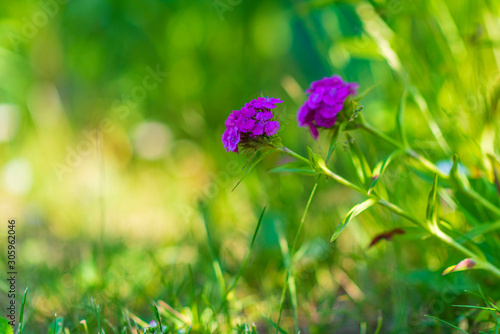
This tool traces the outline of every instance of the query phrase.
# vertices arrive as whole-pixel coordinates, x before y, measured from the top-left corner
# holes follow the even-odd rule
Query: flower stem
[[[352,183],[325,167],[323,174],[333,179],[339,183],[352,189],[366,196],[368,196],[366,191],[362,188]]]
[[[463,246],[441,230],[436,224],[429,224],[427,221],[419,219],[410,214],[395,204],[381,198],[374,194],[369,194],[362,188],[352,183],[333,172],[325,166],[323,165],[321,173],[333,179],[339,183],[348,187],[369,198],[376,199],[378,203],[398,215],[425,229],[443,242],[469,257],[476,263],[478,268],[484,269],[499,277],[500,277],[500,269],[486,260],[483,260],[480,256]],[[316,189],[317,184],[316,182],[310,197],[300,224],[298,232],[300,232],[313,195]],[[309,163],[307,159],[283,147],[282,151],[299,160]],[[292,255],[295,249],[297,241],[298,233],[297,233],[292,250]],[[281,308],[280,310],[278,324],[281,319]],[[291,272],[287,272],[287,282]],[[286,288],[284,288],[284,293],[286,293]],[[284,297],[282,293],[282,300]],[[289,271],[291,266],[290,264]]]
[[[284,146],[279,146],[281,147],[277,147],[277,149],[290,156],[309,164],[309,160],[307,158],[303,157],[300,155],[289,149]]]
[[[427,159],[410,148],[396,141],[383,133],[376,128],[369,124],[363,121],[361,125],[362,129],[379,138],[389,143],[398,148],[403,149],[404,153],[418,161],[423,166],[428,170],[435,174],[438,174],[439,178],[448,179],[450,176],[442,172],[437,166]]]
[[[421,165],[431,172],[438,175],[441,178],[446,179],[450,179],[450,175],[444,173],[434,164],[427,159],[416,152],[410,148],[405,146],[389,137],[371,125],[363,121],[360,127],[375,136],[403,150],[405,154],[411,157],[420,162]],[[469,188],[459,187],[459,191],[461,191],[468,197],[472,200],[479,202],[483,206],[488,209],[492,212],[499,216],[500,216],[500,208],[495,205],[479,194],[472,189]]]

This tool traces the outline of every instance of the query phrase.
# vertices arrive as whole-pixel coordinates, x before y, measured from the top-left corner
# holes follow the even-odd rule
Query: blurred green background
[[[190,319],[199,317],[206,328],[216,328],[220,298],[205,229],[206,222],[226,277],[230,280],[240,268],[262,207],[268,207],[250,261],[230,300],[234,323],[256,322],[259,332],[270,332],[276,317],[285,272],[283,250],[293,238],[315,179],[306,176],[268,173],[269,169],[290,159],[275,153],[266,159],[232,192],[248,157],[225,152],[220,139],[228,113],[261,94],[280,98],[280,135],[285,145],[306,156],[306,144],[325,155],[329,138],[311,139],[306,128],[298,128],[295,116],[310,82],[334,74],[359,83],[361,91],[378,84],[362,102],[364,118],[392,137],[396,110],[404,87],[410,88],[405,125],[413,147],[433,161],[447,160],[456,152],[473,177],[486,175],[481,152],[499,150],[498,121],[495,100],[500,61],[500,7],[496,1],[439,0],[339,1],[178,0],[112,1],[21,1],[0,3],[0,202],[3,221],[15,217],[18,225],[18,299],[29,285],[27,333],[45,333],[56,312],[71,332],[84,332],[80,321],[86,319],[91,333],[98,331],[90,296],[101,305],[105,332],[121,329],[127,311],[148,322],[154,318],[151,301],[163,300]],[[455,320],[458,312],[450,305],[468,302],[463,289],[477,289],[479,283],[490,298],[500,298],[497,280],[480,271],[440,277],[442,270],[464,258],[432,239],[404,241],[404,237],[367,249],[368,243],[379,232],[410,224],[377,207],[353,221],[334,245],[328,241],[339,220],[363,197],[331,182],[322,182],[303,230],[295,269],[301,327],[304,333],[357,333],[364,322],[372,331],[380,314],[384,318],[384,332],[405,333],[440,331],[424,314]],[[384,176],[385,193],[415,215],[423,215],[430,186],[404,164],[398,164]],[[372,167],[391,152],[392,147],[364,133],[352,133]],[[355,178],[347,142],[337,149],[330,166],[348,179]],[[443,213],[459,231],[466,232],[469,220],[463,212],[444,206]],[[286,329],[294,326],[288,303],[281,326]],[[442,129],[442,137],[429,126],[430,119]],[[3,252],[8,229],[4,226],[0,243]],[[488,220],[487,213],[475,213],[477,221]],[[8,302],[1,292],[1,306]]]

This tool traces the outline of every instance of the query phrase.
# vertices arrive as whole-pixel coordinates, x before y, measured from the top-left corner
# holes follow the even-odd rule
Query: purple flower
[[[282,103],[281,99],[266,97],[260,97],[245,104],[245,106],[239,110],[234,110],[228,117],[225,122],[226,129],[222,136],[222,141],[227,152],[238,152],[238,145],[252,146],[248,144],[263,144],[266,138],[274,136],[277,132],[280,126],[278,121],[273,120],[274,115],[270,110],[276,108],[276,103]]]
[[[318,139],[318,127],[329,128],[333,126],[336,122],[338,113],[343,109],[344,103],[348,96],[357,94],[358,84],[345,82],[339,76],[335,76],[324,78],[314,82],[311,85],[306,91],[309,95],[307,100],[300,108],[297,115],[299,126],[304,127],[309,127],[311,133],[314,139]]]

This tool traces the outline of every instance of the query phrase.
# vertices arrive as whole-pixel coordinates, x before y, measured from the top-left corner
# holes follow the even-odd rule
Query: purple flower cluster
[[[227,152],[238,152],[238,145],[241,141],[256,140],[261,137],[269,137],[275,135],[280,126],[278,121],[273,121],[274,115],[270,110],[276,108],[276,103],[282,103],[281,99],[265,97],[260,97],[251,101],[239,110],[234,110],[225,121],[226,130],[222,136],[222,141]]]
[[[299,110],[297,116],[299,125],[302,127],[308,126],[314,139],[318,139],[318,127],[329,128],[333,126],[337,119],[337,115],[343,108],[344,102],[349,95],[354,95],[357,93],[358,83],[348,83],[343,81],[340,76],[335,75],[331,77],[327,77],[312,83],[306,91],[309,95],[308,99]]]

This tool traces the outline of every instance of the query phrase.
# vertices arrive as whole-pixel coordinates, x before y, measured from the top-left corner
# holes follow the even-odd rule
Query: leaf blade
[[[373,170],[372,175],[371,183],[368,190],[368,194],[370,194],[373,190],[375,186],[378,182],[385,172],[388,166],[392,161],[395,158],[399,155],[403,153],[403,151],[401,150],[396,150],[391,153],[384,161],[380,161],[375,167]]]
[[[338,224],[330,240],[330,243],[334,242],[339,236],[342,232],[347,224],[354,218],[358,215],[378,202],[379,201],[373,198],[371,198],[355,206],[348,212],[346,216],[341,223]]]

